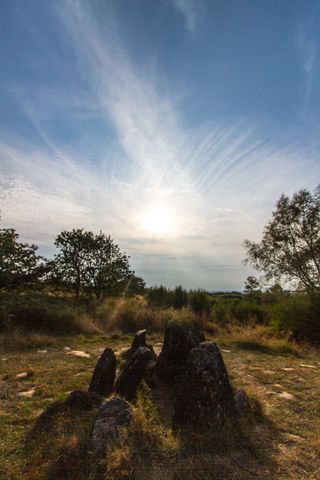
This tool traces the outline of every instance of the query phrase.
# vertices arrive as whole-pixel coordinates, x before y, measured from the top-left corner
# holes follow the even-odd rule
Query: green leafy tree
[[[77,298],[79,298],[81,292],[94,292],[98,300],[105,295],[117,294],[126,288],[126,285],[130,280],[132,273],[129,266],[129,258],[126,254],[121,252],[119,247],[114,242],[111,237],[106,235],[101,232],[97,235],[90,231],[86,231],[82,229],[73,230],[71,231],[64,231],[55,239],[55,246],[61,251],[55,256],[52,268],[55,279],[62,284],[71,286],[74,290]]]
[[[246,240],[244,244],[246,251],[246,262],[254,266],[257,270],[265,272],[267,279],[283,280],[297,287],[301,287],[310,293],[320,293],[320,184],[313,193],[303,189],[294,194],[292,198],[282,195],[277,204],[271,220],[264,229],[261,242],[254,242]]]
[[[130,278],[129,279],[128,285],[127,292],[129,295],[140,295],[144,294],[146,286],[146,284],[142,277],[136,276],[133,272]]]
[[[38,281],[44,270],[44,259],[36,253],[38,248],[36,245],[19,242],[19,234],[12,228],[0,229],[0,288],[4,288],[9,290],[18,288],[34,282]]]
[[[259,281],[256,277],[252,276],[248,276],[245,282],[245,284],[244,293],[247,295],[252,295],[259,290],[260,286]]]

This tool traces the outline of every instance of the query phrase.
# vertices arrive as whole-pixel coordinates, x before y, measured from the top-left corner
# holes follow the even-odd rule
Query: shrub
[[[97,332],[97,328],[94,325],[91,318],[86,314],[83,307],[75,305],[66,299],[34,292],[29,292],[24,294],[14,293],[10,293],[2,294],[0,298],[0,331],[18,330],[27,332],[32,331],[37,331],[55,334],[63,334],[87,332],[88,333]]]
[[[198,315],[201,315],[205,313],[209,313],[210,307],[210,299],[206,291],[199,289],[198,290],[192,291],[190,293],[189,299],[190,305],[194,313]]]
[[[289,333],[294,339],[299,340],[308,341],[314,344],[320,344],[320,295],[293,294],[284,299],[280,302],[270,307],[271,317],[271,322],[274,328],[277,333]]]

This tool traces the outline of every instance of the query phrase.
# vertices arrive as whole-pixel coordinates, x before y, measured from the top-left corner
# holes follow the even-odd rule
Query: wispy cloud
[[[186,26],[190,32],[195,29],[197,21],[201,13],[203,7],[202,0],[172,0],[174,7],[183,15]]]
[[[61,28],[61,34],[72,50],[79,76],[86,79],[86,86],[75,84],[64,92],[63,102],[58,102],[60,91],[53,88],[48,92],[37,88],[27,95],[18,88],[12,91],[41,141],[38,145],[24,142],[16,135],[0,144],[2,171],[0,178],[3,224],[12,225],[30,241],[35,241],[47,248],[57,233],[65,228],[82,227],[109,232],[132,257],[135,267],[151,283],[163,281],[169,284],[183,283],[187,286],[212,286],[215,280],[221,288],[237,288],[244,276],[242,242],[245,237],[256,238],[281,192],[291,193],[302,186],[313,186],[317,177],[319,157],[316,152],[307,151],[294,135],[288,138],[266,137],[256,123],[246,119],[186,128],[182,122],[176,92],[168,91],[164,75],[147,65],[138,67],[122,45],[120,31],[111,14],[100,20],[90,5],[75,0],[56,3],[56,10]],[[175,224],[173,235],[160,238],[141,230],[140,219],[147,206],[160,203],[171,211]],[[87,135],[82,127],[77,139],[58,141],[49,120],[58,121],[62,114],[75,126],[89,116],[93,122]],[[97,124],[112,127],[113,136],[108,130],[107,138],[97,137],[94,132]],[[189,27],[194,27],[194,21],[190,16]]]
[[[316,37],[320,23],[320,8],[315,8],[309,16],[301,21],[297,29],[296,40],[301,60],[301,65],[305,74],[305,83],[304,102],[302,111],[302,115],[305,115],[310,105],[314,87],[315,80],[319,74],[320,68],[318,45]]]

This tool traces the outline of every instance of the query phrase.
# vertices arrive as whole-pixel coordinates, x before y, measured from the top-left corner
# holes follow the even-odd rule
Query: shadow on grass
[[[234,346],[243,350],[248,350],[252,351],[259,352],[271,355],[292,355],[296,357],[301,358],[301,354],[293,347],[288,343],[283,343],[274,345],[270,345],[256,341],[246,340],[237,340],[232,342],[229,344]]]
[[[179,449],[164,449],[164,437],[172,435],[170,427],[166,426],[159,427],[159,421],[163,425],[161,413],[168,409],[168,399],[164,395],[154,404],[150,405],[151,397],[144,399],[142,404],[137,404],[134,410],[134,421],[132,427],[123,438],[123,443],[115,447],[115,451],[108,451],[103,464],[97,465],[88,454],[88,440],[93,422],[97,412],[97,402],[58,402],[41,414],[27,436],[25,446],[27,467],[24,478],[28,480],[106,480],[126,480],[249,480],[253,478],[266,479],[275,478],[276,467],[274,459],[277,455],[277,444],[282,443],[281,434],[271,420],[266,417],[259,401],[254,398],[249,398],[249,407],[244,415],[227,420],[224,430],[201,433],[192,430],[175,432],[174,435],[178,440]],[[112,458],[117,455],[116,467],[112,469]],[[162,412],[159,411],[159,403],[164,402]],[[112,473],[107,475],[107,466]],[[121,457],[125,452],[125,457],[122,462]]]
[[[77,391],[77,395],[69,397],[66,401],[56,402],[40,415],[26,436],[24,446],[26,461],[26,466],[23,478],[27,480],[74,480],[86,479],[87,465],[86,455],[88,438],[102,398],[96,395],[85,392]]]

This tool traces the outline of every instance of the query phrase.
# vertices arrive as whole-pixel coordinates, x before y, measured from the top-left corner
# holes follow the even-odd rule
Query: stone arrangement
[[[134,403],[140,381],[145,380],[152,389],[162,384],[170,390],[172,396],[174,409],[172,423],[174,428],[190,428],[203,431],[210,429],[220,430],[227,419],[238,415],[248,407],[248,397],[242,389],[235,393],[233,389],[219,348],[215,343],[207,342],[201,332],[189,331],[179,325],[171,325],[166,328],[162,350],[157,358],[152,346],[146,343],[146,330],[140,330],[135,334],[131,347],[126,354],[124,364],[116,377],[116,360],[112,348],[106,348],[97,362],[87,394],[103,397],[90,437],[91,444],[95,449],[118,437],[118,428],[129,426],[132,416],[130,401]],[[112,399],[105,398],[113,393]]]

